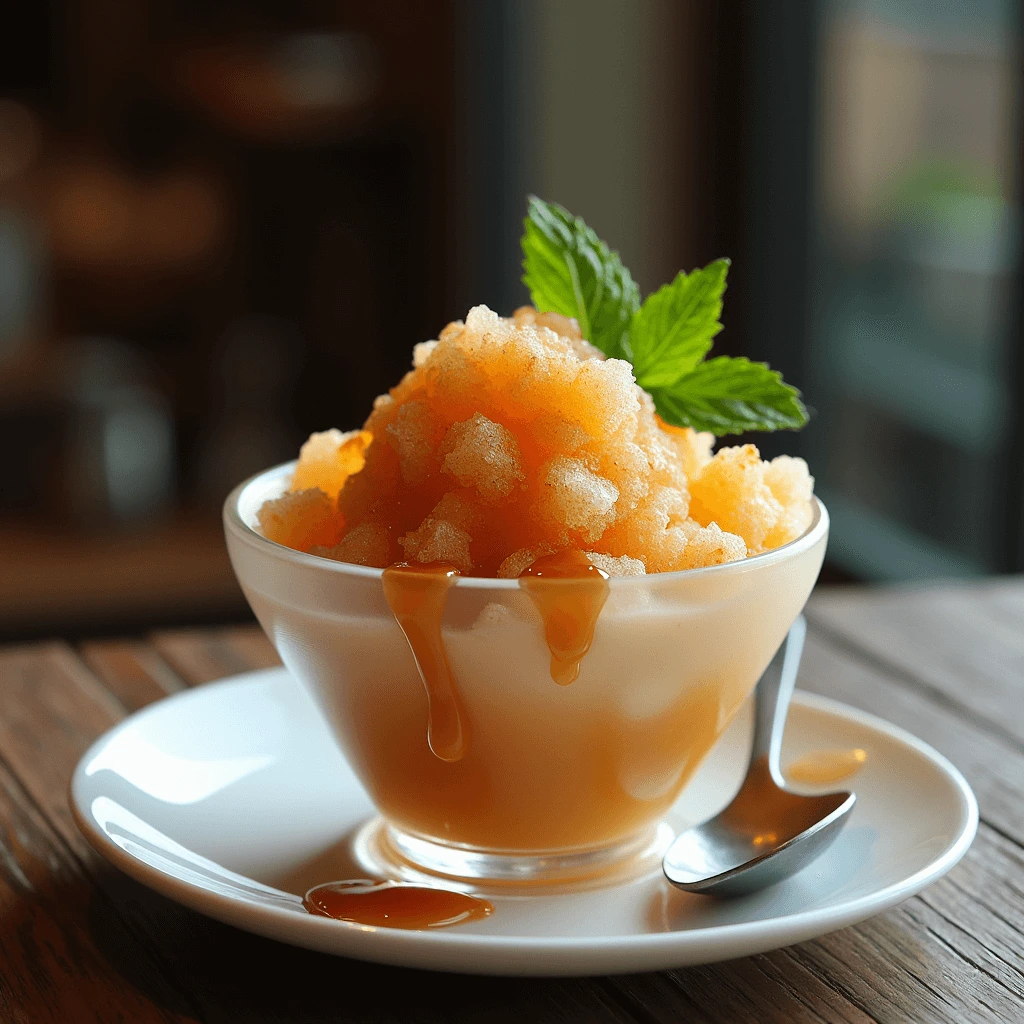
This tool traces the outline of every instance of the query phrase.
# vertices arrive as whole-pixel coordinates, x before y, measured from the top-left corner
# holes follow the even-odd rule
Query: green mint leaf
[[[530,291],[533,303],[540,312],[552,311],[577,319],[583,336],[608,356],[623,358],[629,353],[626,336],[632,315],[640,306],[639,289],[618,257],[583,221],[560,206],[530,195],[522,240],[524,281]]]
[[[688,275],[682,272],[671,282],[649,296],[631,319],[629,339],[635,375],[638,383],[646,389],[670,386],[696,367],[711,348],[713,338],[723,329],[720,321],[722,302],[730,260],[720,259],[701,269],[697,269]]]
[[[743,358],[720,357],[702,362],[722,327],[720,320],[729,260],[718,260],[687,275],[681,272],[674,281],[653,293],[641,307],[637,286],[617,255],[581,220],[563,208],[530,195],[522,240],[524,280],[537,309],[577,318],[583,336],[608,356],[631,360],[638,383],[652,395],[659,413],[668,423],[711,431],[717,435],[802,428],[808,419],[799,391],[783,382],[781,375],[766,365]]]
[[[650,389],[660,416],[670,424],[712,432],[718,436],[753,431],[772,431],[780,429],[801,429],[807,422],[808,416],[797,389],[784,383],[780,374],[762,363],[751,362],[744,357],[734,358],[722,356],[701,363],[670,386]]]

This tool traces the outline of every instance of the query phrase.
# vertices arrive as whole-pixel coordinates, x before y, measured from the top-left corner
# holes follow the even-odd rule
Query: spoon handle
[[[767,756],[769,772],[778,784],[783,784],[779,763],[782,741],[788,709],[796,681],[806,633],[806,621],[801,614],[794,622],[785,640],[758,682],[755,691],[754,734],[750,760],[751,765],[760,757]]]

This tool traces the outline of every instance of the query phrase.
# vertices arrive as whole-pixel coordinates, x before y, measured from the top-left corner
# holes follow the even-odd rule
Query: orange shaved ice
[[[393,542],[386,526],[375,522],[367,522],[358,525],[349,530],[341,541],[332,547],[315,546],[311,549],[311,553],[335,560],[376,567],[390,563],[393,546]]]
[[[508,429],[476,412],[469,420],[453,424],[446,433],[441,449],[443,459],[442,470],[456,478],[462,486],[474,488],[483,502],[491,503],[498,502],[508,497],[524,478],[517,438]]]
[[[688,543],[682,554],[680,568],[697,568],[723,564],[727,562],[743,559],[746,554],[746,546],[742,537],[724,531],[714,522],[703,528],[690,519],[682,528],[688,538]]]
[[[753,445],[723,449],[713,456],[714,436],[662,423],[648,394],[635,384],[630,363],[605,356],[582,338],[575,320],[523,306],[507,319],[480,305],[442,331],[438,340],[415,345],[412,370],[387,394],[378,398],[362,432],[314,434],[303,449],[291,494],[263,506],[259,524],[268,537],[327,557],[382,567],[397,561],[450,563],[467,575],[517,577],[538,558],[570,547],[583,551],[602,570],[615,577],[702,567],[740,559],[794,539],[810,525],[812,481],[803,460],[785,457],[764,464]],[[310,518],[303,530],[296,520]]]
[[[770,549],[792,541],[806,531],[811,521],[811,499],[814,481],[809,472],[806,462],[802,459],[783,455],[777,457],[766,465],[765,482],[775,497],[783,506],[783,513],[766,537],[765,546]]]
[[[313,433],[301,448],[300,455],[291,486],[292,492],[317,488],[330,498],[336,499],[349,476],[360,471],[365,463],[365,452],[372,440],[372,435],[363,429],[343,433],[335,428],[321,433]]]
[[[398,540],[403,549],[406,560],[419,563],[442,562],[452,564],[462,573],[468,575],[472,573],[474,565],[470,549],[473,538],[470,531],[482,527],[482,516],[469,498],[456,492],[449,492],[443,496],[435,507],[429,512],[417,529],[407,533]]]
[[[645,575],[646,571],[644,563],[638,559],[622,556],[617,558],[602,552],[585,552],[587,557],[591,563],[611,577],[634,576]]]
[[[803,459],[782,456],[771,463],[762,462],[755,445],[748,445],[723,448],[706,464],[690,485],[692,497],[691,516],[703,525],[715,522],[723,529],[744,538],[749,555],[757,554],[794,539],[809,526],[811,512],[809,502],[814,484]]]
[[[611,555],[641,558],[650,573],[691,567],[684,556],[691,536],[686,529],[689,501],[685,490],[666,486],[656,485],[638,504],[631,514],[623,517],[601,539],[600,546]]]
[[[681,428],[666,423],[660,416],[655,416],[657,424],[665,434],[669,443],[674,447],[680,458],[685,473],[688,479],[694,479],[712,459],[712,451],[715,441],[714,435],[709,432],[698,432],[689,427]]]
[[[316,546],[331,547],[339,542],[344,524],[338,517],[336,503],[318,488],[304,490],[288,492],[279,498],[266,501],[259,510],[258,520],[261,531],[267,538],[283,545],[304,551],[309,551]]]

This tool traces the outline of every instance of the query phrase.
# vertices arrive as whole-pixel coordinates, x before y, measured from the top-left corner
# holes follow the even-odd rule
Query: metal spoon
[[[684,891],[720,895],[739,895],[766,887],[789,876],[822,853],[842,829],[857,798],[849,791],[808,797],[787,791],[779,766],[781,743],[790,700],[793,692],[806,633],[806,621],[799,616],[780,649],[756,685],[754,737],[749,768],[741,788],[730,804],[717,816],[680,834],[663,857],[663,871],[670,882]]]

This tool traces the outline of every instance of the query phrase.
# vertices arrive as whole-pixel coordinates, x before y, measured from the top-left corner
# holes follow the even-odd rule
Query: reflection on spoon
[[[834,792],[813,796],[797,794],[787,789],[779,764],[783,732],[806,634],[806,621],[798,616],[782,646],[758,682],[755,691],[754,735],[749,768],[741,787],[729,805],[715,817],[678,835],[665,855],[662,869],[670,882],[685,891],[729,895],[743,895],[774,884],[791,875],[818,856],[832,842],[847,821],[857,799],[852,792]]]

